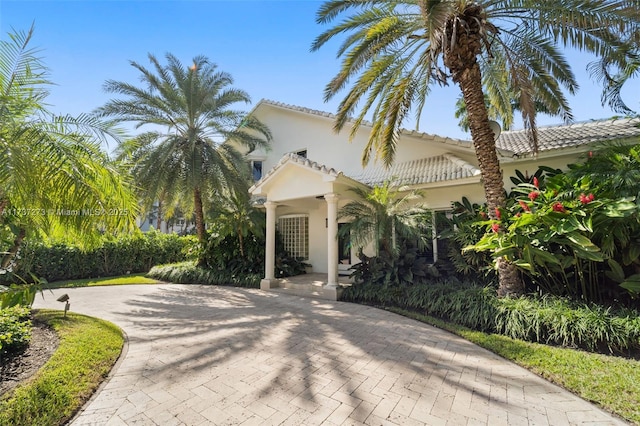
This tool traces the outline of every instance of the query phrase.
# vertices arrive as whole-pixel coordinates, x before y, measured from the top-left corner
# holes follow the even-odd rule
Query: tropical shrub
[[[395,253],[390,253],[384,249],[376,256],[368,257],[361,250],[358,255],[360,262],[352,266],[352,277],[356,283],[369,283],[381,286],[406,286],[424,283],[435,278],[439,278],[441,274],[437,267],[421,252],[413,241],[401,239],[398,243],[398,247]]]
[[[10,351],[21,347],[27,344],[31,337],[31,321],[29,320],[30,312],[30,308],[22,306],[16,306],[8,308],[0,309],[0,360]]]
[[[505,208],[495,212],[495,221],[484,218],[469,219],[466,224],[481,234],[481,238],[467,246],[460,258],[474,252],[489,255],[495,260],[505,257],[518,267],[530,289],[552,294],[569,296],[575,299],[611,303],[635,303],[632,299],[640,295],[640,211],[637,196],[640,186],[634,179],[640,166],[640,146],[616,146],[605,146],[589,154],[583,163],[570,165],[567,173],[544,167],[530,178],[519,173],[511,179],[517,186],[512,190]]]
[[[222,276],[240,276],[244,275],[253,276],[254,274],[263,275],[265,270],[265,239],[262,232],[258,234],[251,231],[247,233],[242,237],[234,233],[223,237],[214,234],[210,236],[206,247],[200,255],[198,266],[203,267],[222,274]],[[276,278],[285,277],[304,274],[309,265],[302,260],[291,256],[284,250],[284,246],[278,233],[276,233],[276,243],[275,274]]]
[[[486,206],[482,206],[478,204],[471,204],[465,196],[460,202],[454,202],[451,218],[441,215],[439,219],[447,222],[443,230],[439,232],[438,238],[446,242],[446,257],[438,261],[438,269],[443,270],[451,270],[462,280],[473,278],[476,283],[484,285],[490,285],[497,284],[497,274],[492,265],[492,259],[490,254],[482,251],[464,250],[463,249],[479,241],[485,233],[484,228],[474,225],[479,221],[487,220]]]

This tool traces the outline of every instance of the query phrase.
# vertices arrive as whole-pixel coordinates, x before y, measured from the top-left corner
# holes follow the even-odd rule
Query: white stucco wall
[[[369,129],[366,125],[361,128],[353,142],[349,142],[350,128],[346,127],[338,134],[333,131],[334,118],[320,116],[267,104],[256,108],[254,115],[269,126],[273,138],[270,150],[258,149],[249,157],[263,160],[263,172],[270,171],[286,153],[307,150],[307,158],[342,172],[349,176],[362,173],[361,157],[369,136]],[[471,145],[459,145],[443,143],[441,139],[428,137],[426,138],[404,134],[396,152],[396,162],[403,162],[429,156],[435,156],[448,152],[453,152],[466,161],[476,161]]]

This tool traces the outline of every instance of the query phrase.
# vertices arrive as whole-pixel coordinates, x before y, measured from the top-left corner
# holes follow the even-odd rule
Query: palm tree
[[[218,194],[218,202],[213,211],[213,221],[216,225],[219,239],[222,239],[230,235],[237,237],[239,245],[240,255],[244,258],[246,254],[244,247],[244,239],[248,236],[252,234],[258,237],[263,237],[266,219],[263,211],[256,208],[251,204],[251,198],[247,187],[244,187]]]
[[[226,187],[237,188],[244,184],[243,174],[238,171],[246,167],[244,156],[235,146],[245,147],[250,151],[267,143],[270,138],[269,129],[255,118],[232,108],[238,102],[251,103],[247,92],[230,87],[234,81],[229,74],[218,70],[216,65],[203,56],[195,57],[189,67],[183,66],[177,58],[170,54],[166,55],[167,65],[161,65],[154,55],[149,54],[152,70],[134,62],[130,64],[140,72],[144,87],[137,87],[128,83],[109,80],[104,87],[107,92],[123,95],[125,99],[113,99],[97,110],[102,117],[111,117],[120,122],[135,122],[137,129],[148,124],[157,129],[143,133],[137,137],[145,151],[139,155],[136,173],[147,185],[146,192],[154,196],[165,194],[173,199],[180,198],[195,214],[196,232],[201,243],[205,238],[205,207],[210,204],[212,195]],[[148,141],[158,141],[149,146]]]
[[[537,150],[536,116],[535,101],[539,101],[566,120],[573,118],[563,88],[571,94],[577,89],[577,82],[561,50],[566,47],[575,47],[623,66],[627,63],[629,51],[624,34],[637,34],[640,18],[636,2],[605,0],[560,0],[556,1],[510,0],[403,0],[333,0],[323,3],[317,14],[318,23],[327,24],[344,15],[342,20],[318,36],[311,47],[317,50],[336,37],[347,34],[337,53],[343,57],[341,69],[325,88],[325,99],[330,99],[353,81],[348,92],[339,105],[335,125],[337,131],[352,121],[352,138],[368,113],[372,113],[374,125],[362,159],[366,164],[373,153],[388,166],[393,160],[402,122],[413,107],[418,118],[426,105],[431,84],[454,82],[460,87],[468,113],[471,134],[483,179],[485,195],[491,216],[496,219],[495,210],[505,205],[503,179],[485,103],[485,92],[505,105],[510,104],[512,92],[517,95],[525,126],[529,131],[533,149]],[[502,295],[523,293],[524,287],[513,265],[501,259],[498,263],[500,282],[498,293]],[[355,111],[362,100],[360,112]]]
[[[428,244],[426,224],[430,224],[427,211],[419,205],[415,205],[415,201],[421,198],[421,194],[415,190],[401,196],[402,188],[395,190],[391,188],[391,182],[387,181],[380,186],[369,188],[354,187],[349,190],[357,197],[339,209],[338,219],[347,219],[351,220],[339,229],[342,236],[350,238],[351,244],[359,249],[364,248],[373,243],[376,256],[383,252],[394,255],[398,252],[397,237],[410,239],[414,239],[419,242],[419,246],[423,247]]]
[[[10,41],[0,41],[0,237],[1,267],[7,268],[27,236],[64,236],[77,242],[92,243],[103,231],[132,230],[137,209],[130,182],[120,174],[119,168],[100,148],[102,142],[120,136],[113,128],[88,115],[78,117],[55,116],[45,109],[45,101],[48,94],[48,71],[36,51],[28,46],[35,28],[31,27],[30,31],[10,34]]]

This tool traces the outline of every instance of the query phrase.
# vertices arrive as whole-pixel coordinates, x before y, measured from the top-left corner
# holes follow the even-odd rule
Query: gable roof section
[[[416,131],[402,128],[399,132],[403,135],[421,139],[427,142],[437,142],[466,150],[474,150],[473,146],[470,141]],[[332,113],[284,103],[266,99],[261,99],[253,109],[250,114],[256,111],[261,105],[265,105],[315,116],[329,119],[335,122],[336,115]],[[361,126],[368,127],[372,127],[373,123],[364,119]]]
[[[566,125],[538,127],[539,152],[566,148],[570,148],[592,143],[614,141],[635,138],[640,139],[640,118],[622,118],[618,119],[597,120]],[[498,149],[512,152],[517,155],[532,153],[526,130],[502,132],[496,143]]]
[[[369,169],[360,175],[352,177],[356,180],[370,186],[381,184],[385,181],[392,181],[394,186],[405,185],[417,185],[444,182],[476,177],[480,177],[480,170],[463,160],[449,153],[438,156],[418,159],[393,165],[388,169],[381,166]]]
[[[287,153],[281,158],[279,162],[258,181],[254,183],[254,185],[249,188],[249,192],[253,192],[257,189],[262,186],[287,164],[296,164],[312,171],[323,177],[323,179],[330,180],[335,180],[341,177],[352,180],[341,172],[298,155],[294,153]]]

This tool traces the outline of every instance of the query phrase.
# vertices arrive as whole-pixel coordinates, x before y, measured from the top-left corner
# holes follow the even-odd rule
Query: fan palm
[[[24,238],[30,233],[34,235],[67,236],[77,242],[89,243],[96,240],[101,231],[128,230],[134,225],[136,203],[128,181],[119,173],[119,167],[100,149],[100,143],[119,135],[113,128],[88,115],[77,117],[51,115],[44,107],[49,85],[48,71],[36,51],[28,46],[35,28],[9,35],[10,40],[0,42],[0,233],[3,249],[2,267],[6,267],[18,250]]]
[[[144,87],[137,87],[129,83],[110,80],[104,86],[107,92],[123,95],[125,99],[113,99],[97,110],[102,117],[110,117],[120,122],[134,122],[137,129],[148,124],[156,129],[138,135],[142,151],[137,156],[136,174],[145,185],[146,192],[152,196],[163,194],[172,199],[180,199],[194,212],[197,236],[201,242],[205,239],[204,207],[209,205],[212,194],[227,187],[236,188],[244,184],[244,175],[241,171],[246,167],[244,156],[235,146],[245,147],[250,151],[267,143],[271,136],[268,128],[255,118],[232,108],[235,103],[251,103],[247,92],[230,87],[234,81],[229,74],[218,70],[216,65],[203,56],[195,57],[189,67],[184,67],[174,55],[166,54],[167,65],[161,65],[154,55],[148,55],[152,68],[148,69],[134,61],[130,64],[140,72]],[[152,145],[148,141],[158,141]]]
[[[419,246],[423,247],[428,244],[427,231],[424,224],[430,224],[427,211],[419,205],[415,205],[415,201],[421,198],[421,193],[412,191],[401,196],[401,191],[392,189],[391,182],[387,181],[383,185],[370,188],[353,187],[349,190],[357,197],[339,209],[338,219],[349,219],[350,221],[340,228],[340,233],[351,240],[351,244],[359,249],[365,248],[372,243],[377,256],[383,251],[392,255],[398,252],[397,241],[398,237],[419,241]]]
[[[372,113],[373,127],[362,160],[366,164],[373,153],[388,166],[393,160],[403,120],[413,107],[418,118],[425,107],[431,84],[454,82],[459,86],[467,108],[472,139],[483,180],[485,195],[491,215],[505,203],[502,175],[485,103],[485,93],[506,112],[515,92],[534,151],[537,147],[535,102],[539,101],[551,111],[567,120],[573,118],[564,92],[574,93],[578,86],[569,64],[561,53],[564,47],[575,47],[623,66],[628,59],[629,48],[625,42],[625,34],[637,34],[640,17],[635,1],[585,0],[537,1],[529,0],[403,0],[332,0],[324,3],[316,14],[319,24],[327,24],[344,15],[342,20],[318,36],[311,47],[317,50],[336,37],[346,35],[337,52],[343,57],[341,69],[325,88],[325,98],[330,99],[354,80],[338,108],[335,127],[338,131],[352,120],[352,138],[367,114]],[[524,289],[513,265],[499,260],[500,295],[521,293]]]

